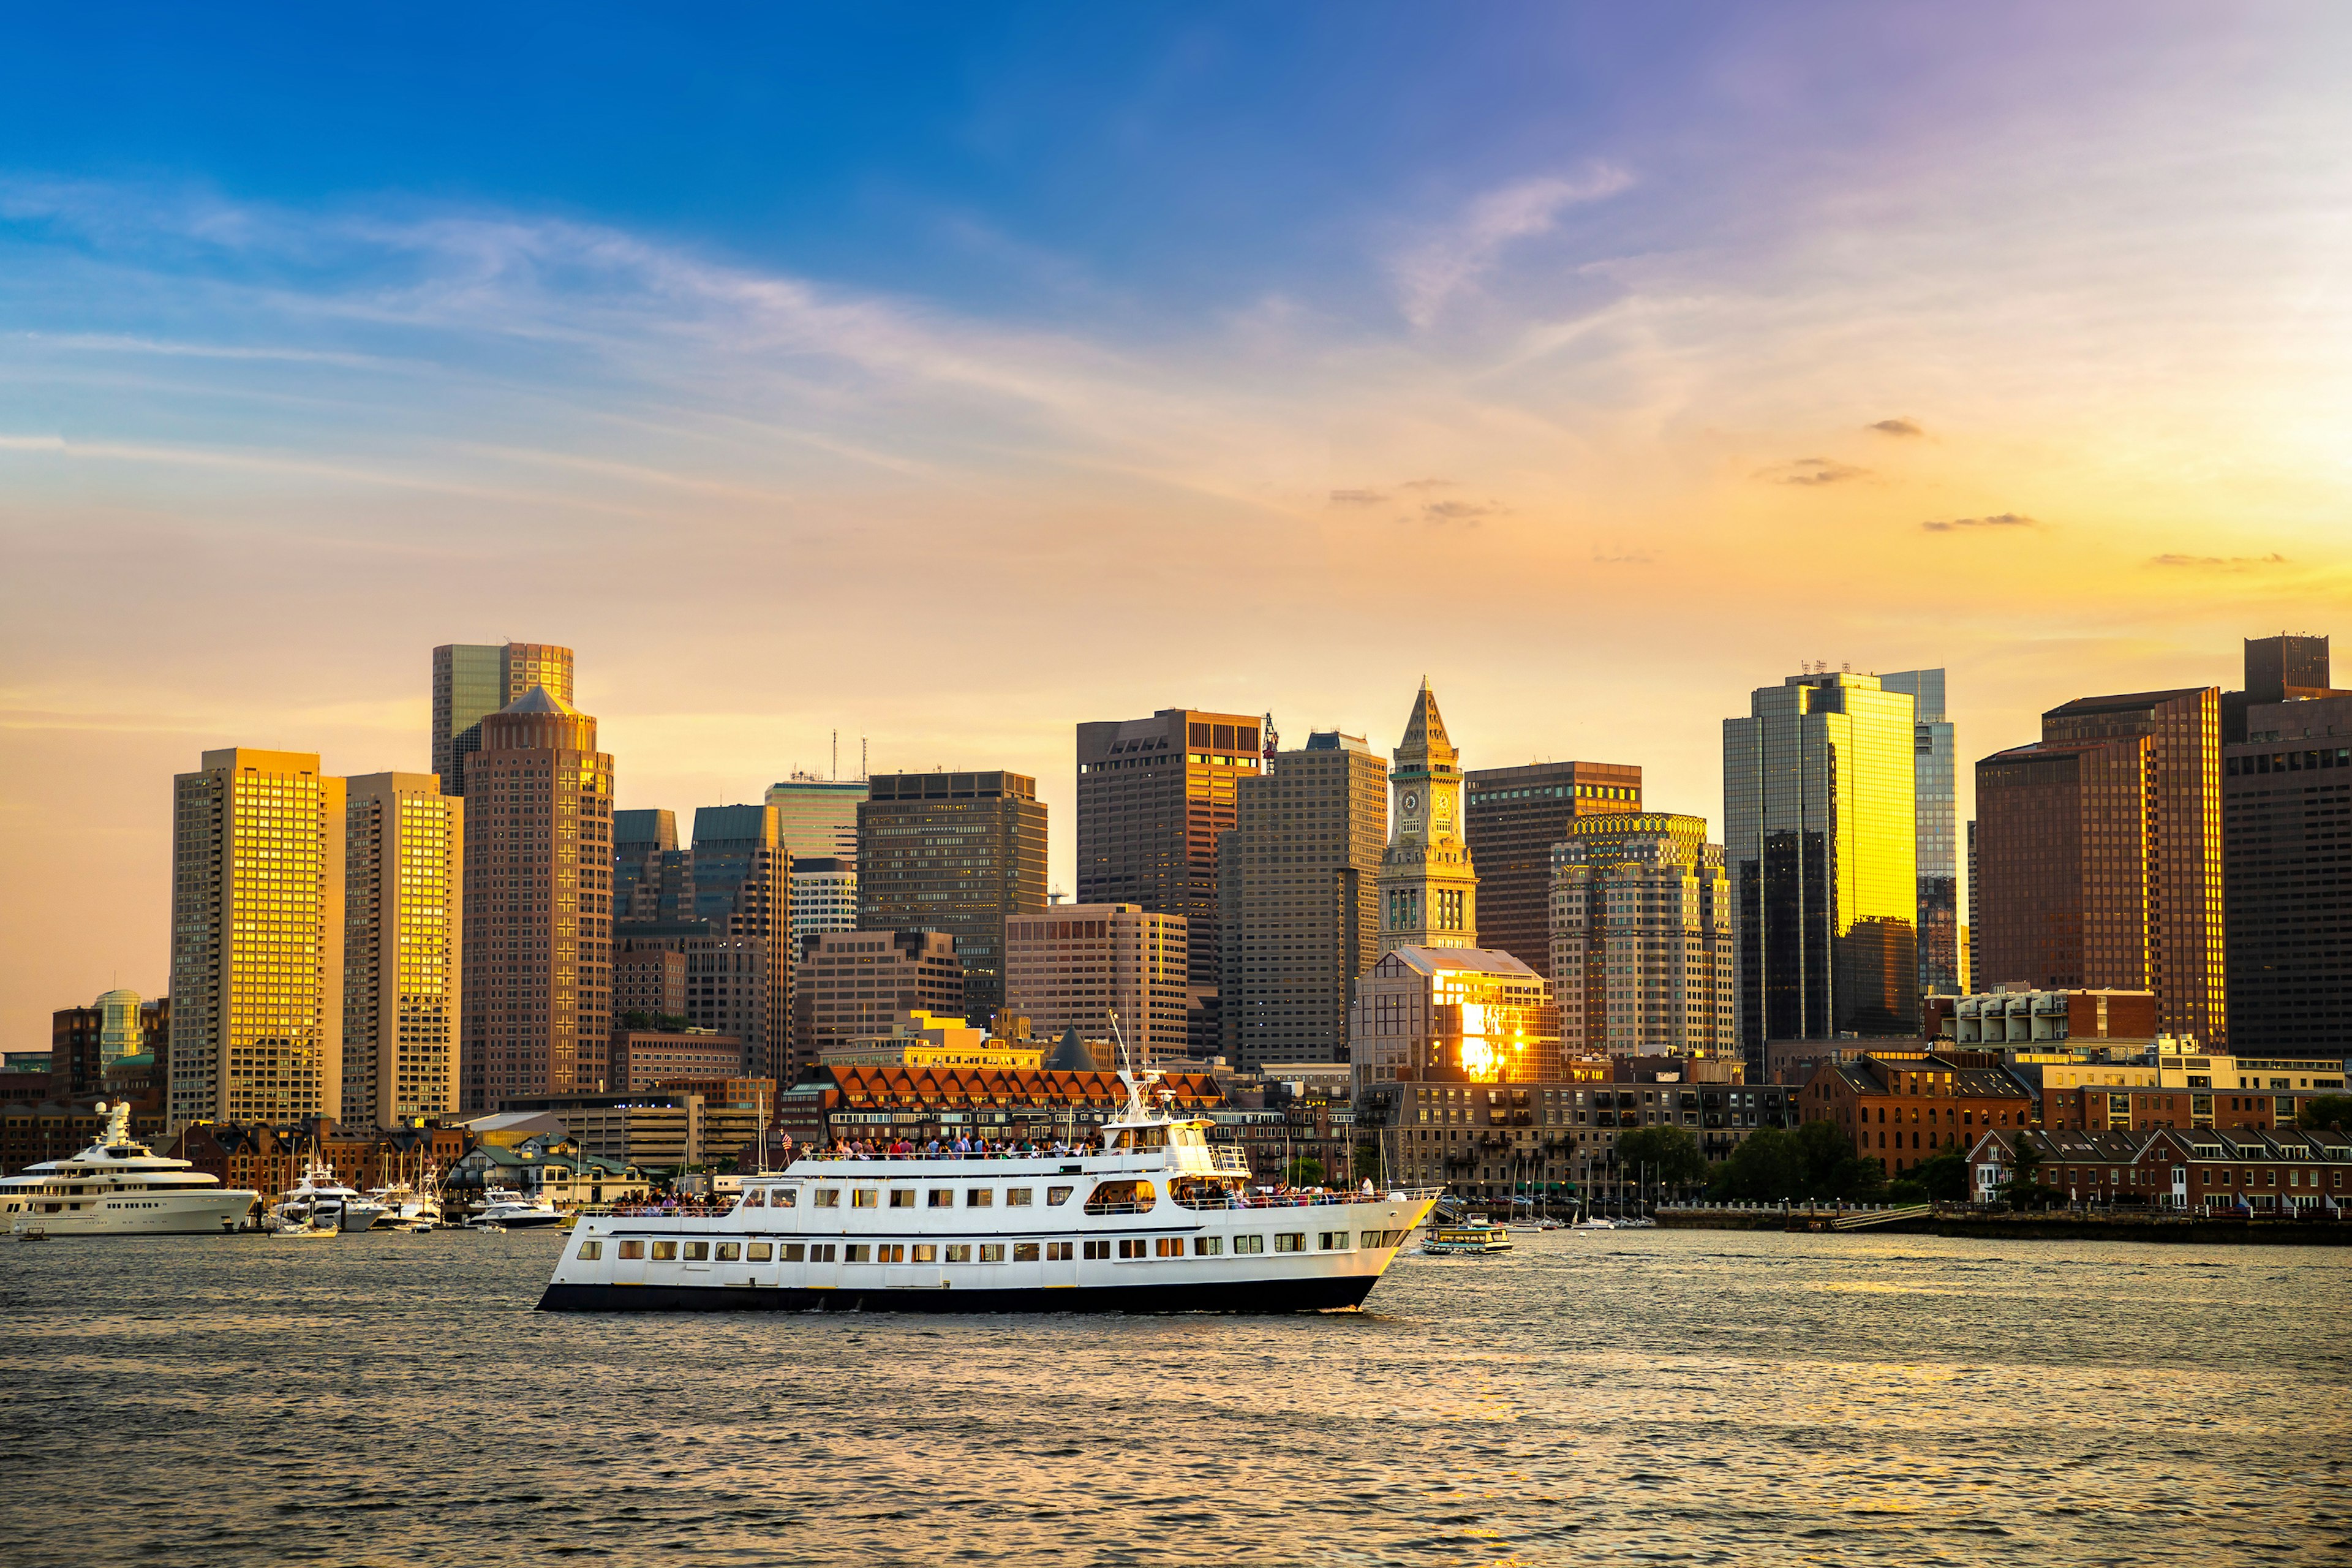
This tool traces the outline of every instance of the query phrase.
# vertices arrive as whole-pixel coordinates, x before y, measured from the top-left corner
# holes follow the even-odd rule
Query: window
[[[809,1244],[807,1261],[813,1263],[830,1263],[836,1260],[837,1248],[835,1244]]]
[[[913,1261],[918,1264],[937,1262],[938,1251],[936,1244],[916,1244],[913,1248]]]
[[[746,1192],[742,1200],[742,1207],[763,1207],[766,1204],[765,1189],[752,1188]]]
[[[1180,1258],[1184,1256],[1185,1247],[1184,1239],[1181,1237],[1155,1238],[1155,1255],[1161,1258]]]
[[[966,1190],[966,1207],[992,1206],[993,1202],[993,1188],[973,1188]]]
[[[881,1244],[875,1247],[875,1260],[879,1263],[889,1264],[903,1264],[906,1260],[907,1247],[903,1244]]]
[[[601,1241],[592,1239],[582,1242],[575,1256],[582,1260],[597,1260],[601,1253]]]
[[[980,1245],[980,1261],[983,1263],[1004,1261],[1005,1246],[1001,1243]]]
[[[854,1189],[852,1195],[852,1207],[856,1208],[874,1208],[878,1206],[879,1189]]]
[[[677,1242],[672,1241],[654,1241],[652,1248],[652,1257],[655,1261],[675,1261],[677,1256]]]
[[[1193,1255],[1200,1257],[1217,1256],[1222,1254],[1223,1249],[1223,1237],[1204,1236],[1194,1237]]]
[[[1034,1242],[1013,1243],[1013,1260],[1016,1262],[1040,1262],[1041,1252],[1040,1244]]]
[[[840,1194],[838,1189],[822,1188],[814,1192],[814,1206],[827,1208],[838,1207]]]
[[[916,1192],[912,1189],[892,1189],[889,1194],[888,1206],[894,1208],[911,1208],[915,1206]]]
[[[641,1240],[624,1240],[619,1243],[618,1257],[623,1259],[642,1259],[645,1256],[645,1243]]]
[[[796,1205],[797,1194],[795,1190],[787,1188],[779,1188],[772,1191],[771,1202],[772,1206],[784,1207],[792,1207]]]
[[[1005,1197],[1007,1206],[1029,1206],[1033,1205],[1034,1189],[1025,1187],[1006,1189]]]
[[[1233,1238],[1233,1249],[1235,1254],[1262,1254],[1265,1250],[1265,1237],[1254,1236],[1238,1236]]]
[[[1349,1233],[1344,1230],[1334,1232],[1318,1233],[1318,1250],[1349,1250]]]
[[[716,1261],[740,1261],[741,1243],[725,1242],[717,1244]]]
[[[1047,1192],[1047,1202],[1049,1205],[1057,1206],[1066,1202],[1074,1191],[1074,1187],[1066,1185],[1048,1187]]]
[[[929,1189],[927,1195],[927,1207],[951,1207],[953,1204],[953,1189]]]
[[[761,1242],[748,1244],[747,1260],[752,1262],[770,1262],[773,1255],[772,1244]]]
[[[1067,1261],[1073,1259],[1075,1243],[1064,1242],[1051,1242],[1046,1244],[1046,1259],[1050,1261]]]
[[[972,1258],[972,1247],[969,1244],[949,1244],[946,1248],[946,1261],[950,1264],[961,1264],[971,1262]]]
[[[872,1260],[872,1247],[867,1244],[850,1244],[845,1247],[844,1261],[849,1263],[866,1263]]]
[[[1360,1247],[1364,1249],[1377,1249],[1391,1244],[1384,1239],[1386,1233],[1380,1231],[1365,1231],[1360,1234],[1359,1241]]]
[[[1083,1243],[1083,1257],[1088,1260],[1108,1259],[1110,1255],[1110,1243],[1107,1240],[1089,1239]]]
[[[1147,1258],[1149,1254],[1149,1242],[1147,1238],[1120,1238],[1118,1243],[1118,1256],[1122,1260],[1130,1260]]]
[[[1276,1253],[1304,1251],[1304,1233],[1278,1233],[1275,1238]]]

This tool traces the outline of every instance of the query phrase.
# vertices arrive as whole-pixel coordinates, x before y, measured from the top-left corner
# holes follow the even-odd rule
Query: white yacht
[[[314,1154],[307,1163],[301,1180],[293,1187],[287,1189],[264,1218],[267,1227],[276,1232],[289,1222],[300,1222],[320,1230],[367,1229],[372,1222],[374,1210],[356,1190],[337,1182],[332,1167],[320,1163]],[[349,1210],[353,1204],[362,1205],[369,1216],[364,1223],[349,1224]]]
[[[215,1234],[234,1229],[245,1217],[259,1194],[250,1190],[224,1188],[216,1177],[195,1170],[189,1161],[161,1157],[129,1136],[130,1104],[97,1107],[109,1119],[100,1141],[72,1158],[34,1163],[15,1176],[0,1180],[0,1218],[18,1236]]]
[[[373,1223],[378,1227],[426,1233],[445,1223],[435,1172],[428,1166],[417,1184],[404,1182],[368,1192],[368,1199],[381,1206],[381,1213]]]
[[[511,1191],[493,1189],[485,1192],[483,1205],[467,1222],[469,1227],[479,1228],[494,1225],[505,1229],[535,1228],[564,1225],[567,1219],[544,1194],[531,1199]]]
[[[649,1213],[582,1215],[539,1306],[553,1310],[804,1310],[953,1311],[1187,1310],[1281,1312],[1352,1308],[1361,1303],[1439,1195],[1437,1188],[1371,1193],[1255,1194],[1242,1151],[1207,1142],[1208,1121],[1173,1118],[1155,1075],[1121,1074],[1130,1094],[1125,1113],[1105,1127],[1102,1146],[1065,1153],[801,1160],[783,1172],[749,1175],[731,1207],[694,1215]]]

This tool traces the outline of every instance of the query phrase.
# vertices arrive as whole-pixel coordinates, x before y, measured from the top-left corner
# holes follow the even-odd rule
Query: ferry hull
[[[1372,1272],[1267,1280],[1145,1283],[1129,1286],[975,1289],[769,1288],[693,1285],[551,1283],[539,1304],[539,1310],[588,1312],[760,1310],[764,1311],[877,1311],[966,1314],[1066,1312],[1277,1314],[1338,1310],[1359,1307],[1381,1277]]]

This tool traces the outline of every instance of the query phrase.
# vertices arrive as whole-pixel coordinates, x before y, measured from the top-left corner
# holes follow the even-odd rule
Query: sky
[[[1272,713],[1286,738],[1335,725],[1391,748],[1424,675],[1470,767],[1573,758],[1643,766],[1648,805],[1721,818],[1720,721],[1811,659],[1865,671],[1946,666],[1963,762],[2035,738],[2039,711],[2079,694],[2237,681],[2243,637],[2352,628],[2352,9],[2317,5],[1412,5],[1068,6],[58,7],[17,16],[0,60],[0,1046],[46,1049],[48,1014],[117,984],[158,994],[167,982],[170,777],[226,744],[320,752],[332,773],[426,767],[430,647],[445,641],[566,643],[628,808],[741,802],[794,769],[855,768],[1010,768],[1035,775],[1053,816],[1053,881],[1071,889],[1074,723],[1184,705]]]

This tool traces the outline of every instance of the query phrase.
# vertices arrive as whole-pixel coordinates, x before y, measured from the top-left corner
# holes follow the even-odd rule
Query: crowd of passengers
[[[1056,1140],[1046,1145],[1025,1140],[994,1140],[961,1135],[950,1142],[935,1137],[921,1145],[904,1138],[887,1142],[839,1139],[827,1148],[812,1145],[795,1153],[794,1157],[852,1160],[902,1158],[982,1158],[1075,1157],[1100,1152],[1097,1145]]]

